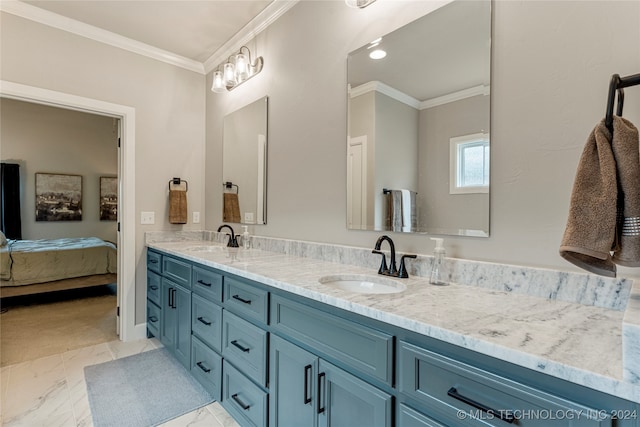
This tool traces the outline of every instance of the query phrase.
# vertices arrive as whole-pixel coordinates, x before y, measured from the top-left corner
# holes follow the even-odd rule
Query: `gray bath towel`
[[[636,266],[640,265],[640,234],[634,224],[640,223],[640,161],[638,153],[638,131],[631,123],[622,118],[614,116],[613,129],[613,137],[602,120],[589,135],[579,162],[571,198],[569,216],[560,248],[560,255],[570,262],[588,271],[605,276],[616,277],[616,263],[623,265]],[[622,228],[623,220],[619,219],[624,215],[628,217],[623,222],[628,225],[624,234]]]

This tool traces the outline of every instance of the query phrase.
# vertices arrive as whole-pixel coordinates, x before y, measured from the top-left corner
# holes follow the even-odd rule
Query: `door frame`
[[[135,283],[135,263],[136,255],[135,238],[136,234],[135,209],[135,108],[51,90],[8,81],[0,80],[0,97],[2,97],[102,115],[120,119],[122,132],[120,148],[118,152],[119,221],[120,229],[118,236],[118,272],[117,279],[119,315],[120,341],[131,341],[145,337],[140,331],[145,328],[136,328],[135,319],[136,294]]]

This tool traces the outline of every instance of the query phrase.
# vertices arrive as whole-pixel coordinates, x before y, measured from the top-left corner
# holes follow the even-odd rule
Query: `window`
[[[480,133],[450,138],[450,194],[488,193],[489,187],[489,155],[490,151],[489,140],[489,135],[484,133]]]

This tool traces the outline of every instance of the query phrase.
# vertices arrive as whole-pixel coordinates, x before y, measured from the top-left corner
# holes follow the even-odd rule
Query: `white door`
[[[367,161],[367,135],[348,139],[348,143],[347,172],[347,208],[348,228],[353,229],[366,229],[367,208],[367,181],[366,177]]]

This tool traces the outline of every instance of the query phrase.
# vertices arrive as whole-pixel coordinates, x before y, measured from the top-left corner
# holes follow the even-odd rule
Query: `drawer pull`
[[[491,408],[473,400],[460,394],[455,387],[451,387],[446,394],[451,397],[487,413],[496,417],[508,423],[513,423],[515,419],[513,416],[503,414],[507,411],[498,410],[498,411]]]
[[[238,394],[236,393],[231,396],[233,400],[237,402],[242,408],[242,409],[246,411],[247,410],[250,408],[250,405],[245,404],[238,396]]]
[[[158,321],[158,318],[155,316],[151,316],[147,319],[153,323],[154,323]]]
[[[196,281],[198,282],[197,283],[204,286],[210,287],[213,285],[210,283],[204,282],[204,281],[200,279]]]
[[[304,403],[305,405],[311,402],[313,400],[310,396],[311,393],[309,393],[310,377],[312,366],[311,364],[305,366],[304,371]]]
[[[158,290],[158,286],[156,285],[152,285],[151,284],[150,289],[154,291]]]
[[[326,374],[323,372],[318,375],[318,382],[317,389],[318,387],[317,404],[317,414],[321,414],[325,412],[325,407],[321,404],[322,398],[322,385],[323,383],[326,379]]]
[[[159,261],[155,259],[151,259],[150,258],[149,263],[154,264],[158,264]]]
[[[211,324],[212,323],[205,320],[202,316],[200,317],[198,317],[197,320],[207,326],[210,326]]]
[[[252,301],[251,300],[247,300],[242,298],[238,295],[234,295],[231,297],[243,303],[250,305]]]
[[[245,347],[240,344],[239,344],[237,340],[234,340],[230,343],[239,349],[244,352],[250,352],[250,348]]]
[[[200,369],[206,373],[208,373],[212,370],[204,366],[202,362],[197,362],[196,364]]]

